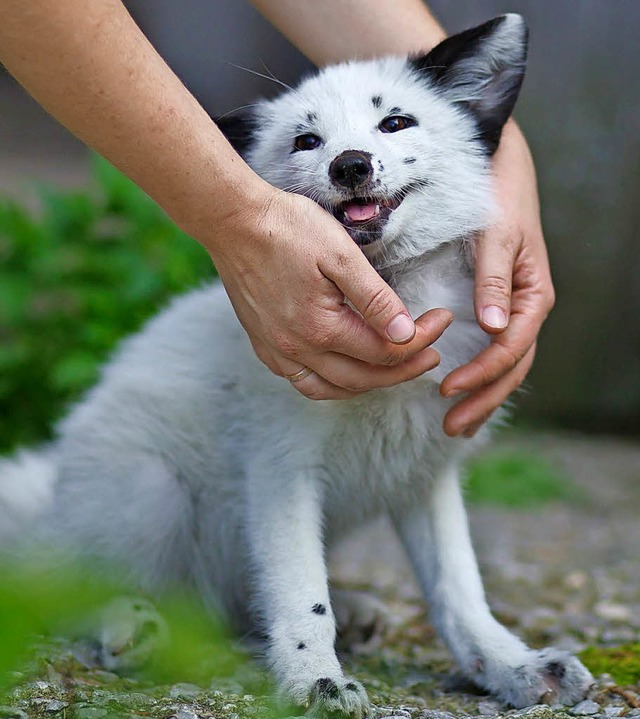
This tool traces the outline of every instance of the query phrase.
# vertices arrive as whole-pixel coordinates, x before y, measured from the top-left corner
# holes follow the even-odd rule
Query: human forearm
[[[46,109],[80,138],[120,168],[151,196],[187,231],[205,243],[212,218],[241,203],[248,194],[247,185],[260,188],[264,184],[239,158],[201,107],[159,56],[135,24],[119,0],[0,0],[0,59],[8,69]]]
[[[444,31],[421,0],[321,0],[252,0],[255,7],[297,47],[316,64],[323,65],[350,59],[361,59],[429,50],[446,36]]]

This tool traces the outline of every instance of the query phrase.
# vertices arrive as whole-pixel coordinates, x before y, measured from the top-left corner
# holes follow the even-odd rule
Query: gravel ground
[[[640,643],[640,523],[637,518],[640,501],[640,445],[613,440],[539,435],[501,441],[502,445],[546,456],[564,467],[568,475],[584,490],[584,499],[574,506],[552,505],[527,511],[477,507],[471,509],[472,527],[492,607],[501,620],[537,647],[550,644],[581,652],[587,646],[603,648]],[[384,600],[391,616],[384,634],[344,656],[348,670],[364,681],[373,700],[375,718],[446,719],[468,715],[525,717],[529,719],[565,719],[569,716],[640,717],[640,657],[636,649],[633,683],[619,686],[610,675],[599,674],[598,683],[587,700],[572,708],[539,706],[515,711],[473,691],[455,672],[451,659],[428,625],[425,610],[397,542],[383,522],[354,535],[332,558],[335,576],[346,585],[368,589]],[[41,717],[87,719],[106,717],[174,719],[272,717],[263,671],[249,661],[233,675],[202,687],[191,684],[152,686],[130,678],[121,678],[95,667],[80,647],[62,641],[49,643],[36,651],[36,659],[0,712],[0,717]]]

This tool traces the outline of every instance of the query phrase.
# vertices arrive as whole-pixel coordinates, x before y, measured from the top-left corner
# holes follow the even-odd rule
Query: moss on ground
[[[612,647],[589,647],[580,654],[580,658],[595,676],[606,674],[611,675],[618,685],[624,686],[640,684],[640,642]]]

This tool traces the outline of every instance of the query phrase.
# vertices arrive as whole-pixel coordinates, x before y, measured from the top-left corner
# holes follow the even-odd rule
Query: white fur
[[[360,716],[366,712],[366,695],[360,685],[344,677],[334,650],[335,629],[323,549],[355,525],[380,512],[389,512],[405,545],[432,608],[433,621],[467,675],[519,707],[550,695],[561,701],[578,701],[591,678],[569,655],[532,652],[493,619],[487,606],[468,533],[458,482],[457,464],[488,435],[485,427],[473,441],[445,437],[441,423],[450,403],[439,395],[438,386],[445,373],[476,355],[489,341],[473,319],[472,278],[463,245],[488,223],[492,208],[489,168],[471,117],[408,68],[406,59],[388,59],[330,67],[295,90],[260,106],[256,141],[248,156],[253,167],[275,186],[307,194],[327,206],[345,198],[329,181],[328,168],[332,159],[348,148],[371,153],[377,192],[389,195],[412,183],[421,183],[392,214],[381,239],[364,250],[416,315],[436,306],[453,308],[457,319],[436,345],[442,356],[441,367],[406,384],[365,394],[347,402],[311,402],[258,362],[221,285],[215,284],[180,298],[124,345],[104,371],[101,381],[60,425],[54,453],[57,475],[55,507],[46,513],[49,540],[122,566],[140,587],[151,591],[178,581],[192,584],[212,608],[221,609],[243,629],[257,627],[268,635],[268,658],[282,691],[296,702]],[[30,508],[37,500],[21,500],[20,483],[34,473],[17,465],[2,464],[0,496]],[[393,134],[381,134],[377,125],[394,106],[414,115],[419,125]],[[292,137],[305,131],[322,135],[324,144],[316,150],[291,153]],[[43,464],[41,487],[51,487],[51,469]],[[382,96],[382,107],[372,105],[372,96]]]

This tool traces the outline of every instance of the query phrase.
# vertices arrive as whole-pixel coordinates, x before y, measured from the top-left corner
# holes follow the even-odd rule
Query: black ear
[[[497,149],[503,126],[512,112],[524,77],[527,52],[528,31],[523,18],[516,14],[505,14],[479,26],[447,38],[426,55],[414,57],[410,61],[411,66],[416,70],[427,75],[449,100],[465,107],[475,116],[480,132],[480,136],[491,154]]]
[[[251,146],[255,138],[255,134],[258,126],[258,119],[254,110],[245,108],[227,114],[215,119],[216,124],[230,143],[239,154],[244,157]]]

